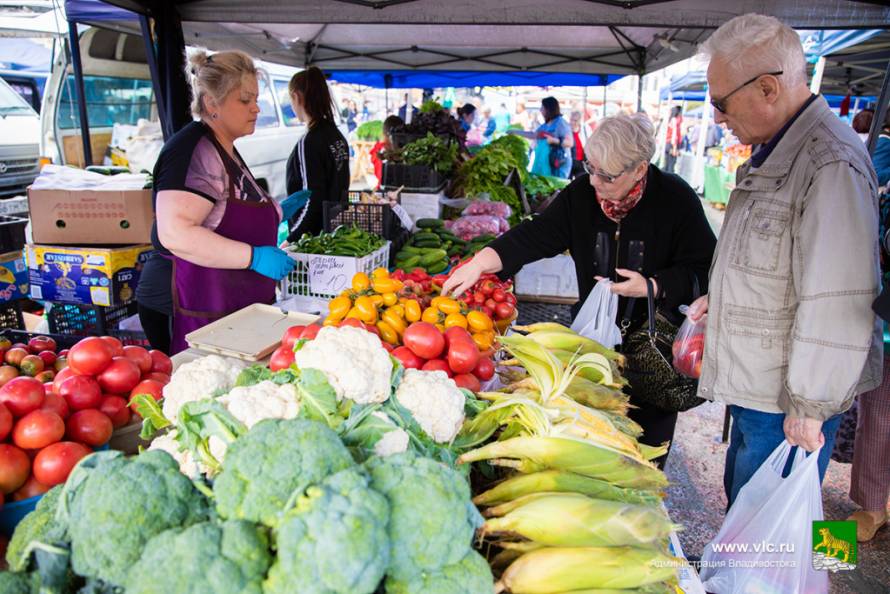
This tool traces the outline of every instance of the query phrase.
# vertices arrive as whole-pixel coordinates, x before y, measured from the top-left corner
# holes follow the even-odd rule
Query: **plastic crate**
[[[137,305],[135,301],[131,301],[124,304],[106,307],[91,305],[53,303],[47,314],[50,333],[85,336],[90,335],[107,335],[116,330],[122,320],[137,313]]]
[[[0,336],[9,339],[13,344],[18,343],[27,344],[33,338],[40,336],[52,338],[56,343],[58,350],[69,349],[80,340],[82,336],[56,334],[36,333],[20,330],[5,329],[0,331]]]
[[[0,304],[0,330],[24,330],[24,323],[20,300]]]
[[[29,220],[25,218],[4,215],[0,215],[0,253],[22,250],[25,244],[25,228]]]
[[[295,296],[327,299],[338,295],[351,284],[352,277],[359,272],[371,273],[374,269],[388,267],[391,243],[387,242],[384,246],[366,256],[358,258],[339,256],[333,256],[288,252],[297,263],[294,269],[280,284],[281,301]],[[325,273],[311,272],[311,268],[316,271],[323,267]]]
[[[382,187],[389,189],[403,187],[406,192],[435,193],[442,189],[447,181],[444,176],[429,166],[423,165],[408,165],[401,163],[384,162],[383,167],[383,178]]]
[[[326,202],[323,205],[323,220],[325,232],[330,232],[340,225],[354,225],[367,232],[375,234],[387,240],[393,240],[402,229],[400,221],[393,211],[389,204],[355,203]]]

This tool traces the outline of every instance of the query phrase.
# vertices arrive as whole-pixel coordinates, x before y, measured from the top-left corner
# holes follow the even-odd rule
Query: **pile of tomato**
[[[0,353],[5,364],[0,369],[0,496],[16,501],[36,496],[65,481],[76,463],[95,449],[108,443],[114,429],[128,424],[132,418],[128,403],[133,394],[150,394],[159,401],[172,372],[172,362],[165,354],[135,346],[123,346],[118,339],[111,337],[91,337],[83,339],[68,350],[57,351],[57,344],[51,337],[37,336],[26,344],[13,344],[0,337]]]
[[[452,326],[443,331],[433,323],[421,321],[410,324],[405,331],[403,337],[404,345],[394,349],[391,354],[401,361],[406,368],[428,371],[442,371],[452,378],[458,386],[476,392],[480,391],[482,383],[493,378],[495,371],[492,349],[481,352],[473,336],[465,329],[458,326]]]

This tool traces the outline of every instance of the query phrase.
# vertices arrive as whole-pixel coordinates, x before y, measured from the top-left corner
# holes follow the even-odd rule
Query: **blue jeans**
[[[741,489],[785,438],[783,427],[785,414],[768,413],[732,405],[728,407],[732,417],[732,428],[724,474],[724,486],[730,508]],[[825,475],[842,415],[836,415],[823,423],[822,427],[825,443],[819,454],[818,464],[821,482]],[[783,476],[788,476],[795,451],[793,447]]]

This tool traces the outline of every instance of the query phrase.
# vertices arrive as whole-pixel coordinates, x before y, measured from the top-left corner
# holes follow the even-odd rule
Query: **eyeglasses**
[[[763,76],[778,76],[783,74],[783,71],[775,71],[757,75],[749,80],[740,85],[723,97],[719,99],[712,98],[710,101],[711,105],[719,112],[725,114],[726,112],[726,103],[731,96],[746,86],[756,81]]]
[[[583,162],[583,168],[590,176],[594,176],[599,178],[607,184],[611,184],[634,167],[632,166],[626,168],[616,175],[610,175],[596,169],[585,159]]]

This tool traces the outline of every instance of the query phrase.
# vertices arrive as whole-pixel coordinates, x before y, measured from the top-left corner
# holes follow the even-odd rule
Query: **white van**
[[[26,189],[39,173],[40,118],[34,109],[14,90],[0,78],[0,198],[8,198],[25,194]]]
[[[158,121],[158,115],[142,36],[99,28],[89,28],[81,34],[80,45],[93,160],[94,164],[101,164],[111,142],[114,123],[135,126],[140,119]],[[236,146],[254,175],[273,197],[282,198],[286,192],[286,162],[296,143],[306,131],[306,126],[296,119],[289,102],[288,83],[296,68],[258,62],[260,73],[259,115],[254,135],[236,140]],[[59,51],[45,92],[42,108],[42,154],[50,156],[55,162],[83,166],[82,144],[73,70],[67,59],[68,51]]]

